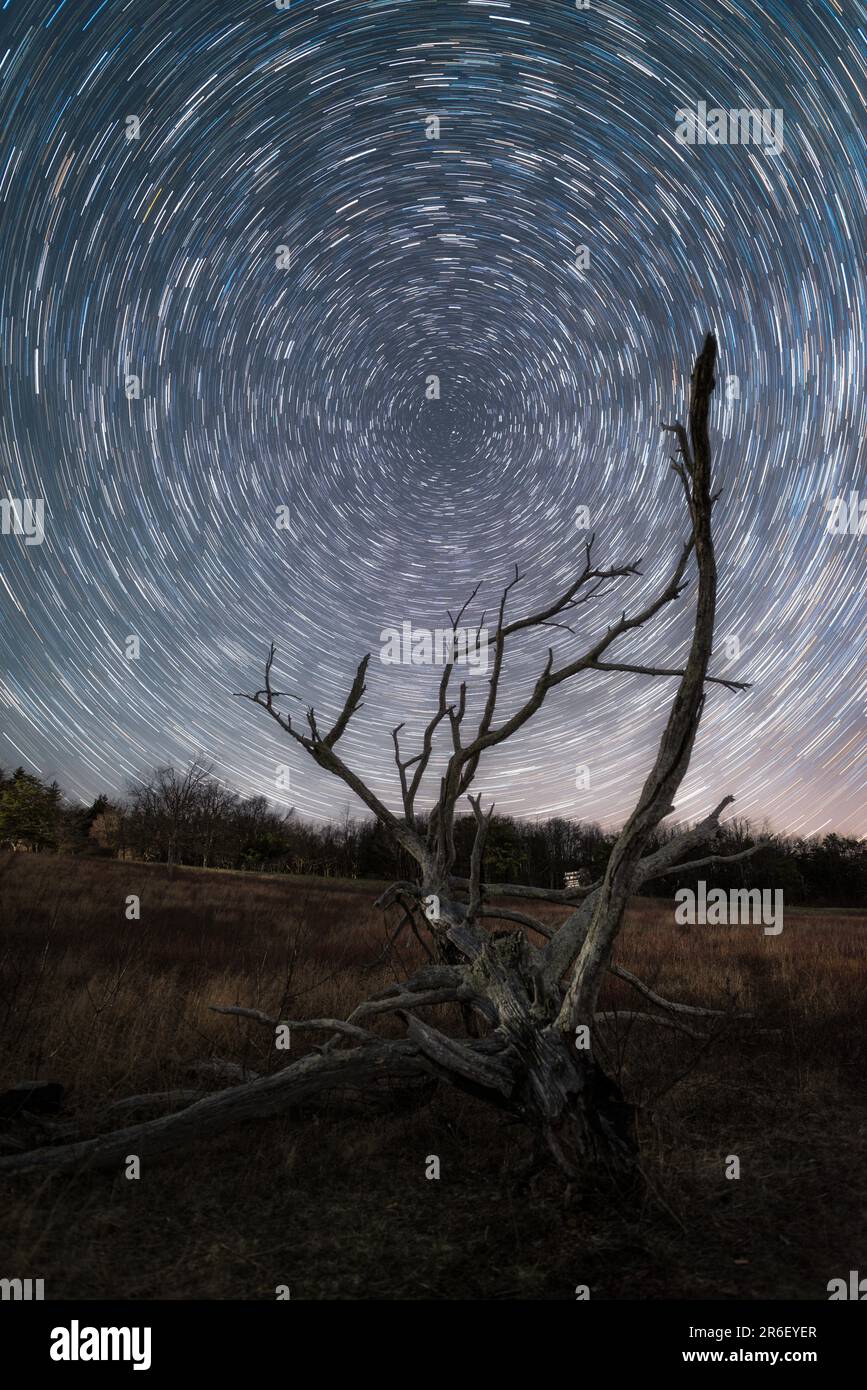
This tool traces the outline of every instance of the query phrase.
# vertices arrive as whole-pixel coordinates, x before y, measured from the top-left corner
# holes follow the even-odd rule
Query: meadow
[[[271,1299],[282,1284],[298,1299],[572,1300],[580,1283],[602,1299],[827,1299],[827,1281],[863,1264],[867,1185],[867,1030],[864,965],[867,918],[853,911],[786,911],[784,932],[770,937],[758,927],[680,926],[669,901],[634,901],[615,959],[669,998],[756,1014],[755,1026],[726,1021],[699,1039],[633,1019],[605,1025],[599,1054],[637,1108],[645,1192],[628,1206],[587,1193],[565,1208],[558,1179],[544,1174],[522,1193],[513,1178],[528,1152],[525,1133],[473,1100],[442,1085],[337,1094],[144,1162],[139,1180],[114,1172],[62,1177],[12,1177],[2,1184],[0,1276],[45,1278],[46,1298]],[[273,1016],[345,1016],[361,998],[403,977],[424,959],[415,940],[384,956],[387,923],[373,903],[383,884],[215,871],[10,852],[0,863],[0,1089],[30,1079],[60,1081],[66,1089],[65,1109],[56,1117],[0,1120],[0,1155],[116,1128],[163,1111],[118,1106],[126,1097],[226,1084],[225,1062],[239,1075],[271,1072],[324,1038],[295,1033],[289,1055],[274,1050],[272,1030],[209,1010],[210,1004],[251,1006]],[[646,1008],[625,983],[610,977],[601,1006],[608,1011]],[[428,1014],[444,1030],[456,1024],[447,1005]],[[402,1033],[400,1021],[385,1017],[375,1027],[386,1035]],[[140,920],[126,919],[128,896],[140,897]],[[425,1178],[430,1155],[440,1158],[440,1179]],[[731,1155],[740,1160],[740,1179],[726,1179]],[[542,906],[536,915],[558,922],[558,909]]]

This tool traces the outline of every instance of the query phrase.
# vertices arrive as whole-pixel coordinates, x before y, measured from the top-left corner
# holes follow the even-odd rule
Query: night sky
[[[276,683],[313,701],[324,725],[341,705],[361,655],[373,651],[365,705],[341,743],[343,756],[397,807],[390,728],[405,720],[404,757],[430,706],[437,670],[380,664],[380,630],[407,621],[433,630],[483,581],[473,616],[492,610],[517,561],[526,576],[508,612],[514,617],[565,588],[584,560],[578,508],[588,507],[599,566],[643,560],[643,574],[579,615],[575,635],[550,629],[515,640],[503,709],[528,692],[552,641],[560,665],[661,583],[688,532],[662,420],[682,416],[689,368],[707,328],[718,334],[722,364],[714,408],[720,598],[713,672],[755,682],[745,695],[713,686],[677,817],[693,819],[733,792],[734,812],[788,831],[864,831],[863,536],[828,531],[832,499],[867,492],[864,458],[864,162],[856,81],[865,61],[853,0],[733,0],[573,4],[565,0],[295,0],[291,4],[140,0],[5,0],[0,15],[0,497],[45,499],[45,541],[0,535],[0,765],[55,777],[75,799],[120,791],[146,768],[203,753],[231,785],[318,818],[341,814],[351,796],[234,691],[257,689],[272,638]],[[676,681],[590,672],[553,692],[533,724],[483,762],[477,785],[504,812],[621,821],[644,780]],[[699,104],[782,111],[784,146],[678,143],[675,111]],[[690,633],[694,584],[652,629],[618,644],[608,658],[679,665]],[[488,687],[480,674],[467,677],[474,708]],[[291,765],[291,787],[276,789],[277,764]],[[727,660],[725,637],[737,637],[741,657]],[[140,377],[140,398],[127,398],[127,376]],[[277,508],[289,507],[290,529],[276,529]],[[440,399],[425,396],[430,375],[440,377]],[[125,657],[129,635],[140,639],[139,659]]]

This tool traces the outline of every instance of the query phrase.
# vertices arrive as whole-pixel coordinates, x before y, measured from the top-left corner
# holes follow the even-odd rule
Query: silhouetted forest
[[[318,824],[273,808],[265,797],[243,798],[220,781],[205,764],[197,761],[184,770],[164,766],[130,787],[123,801],[100,796],[88,807],[71,805],[56,783],[48,784],[20,768],[8,776],[0,768],[0,847],[22,851],[110,857],[248,871],[386,880],[412,876],[413,864],[390,845],[381,827],[371,819],[346,815],[337,822]],[[749,858],[730,865],[714,865],[647,883],[645,893],[670,898],[679,887],[694,887],[699,877],[717,887],[781,888],[791,903],[861,907],[867,903],[867,846],[859,839],[832,833],[813,837],[770,835],[768,845]],[[601,877],[617,832],[590,822],[559,817],[532,822],[495,814],[488,835],[485,858],[485,880],[562,888],[567,871],[580,871],[582,884]],[[715,853],[734,854],[767,834],[743,819],[726,822]],[[458,875],[467,875],[475,822],[470,814],[457,821]],[[691,852],[691,860],[713,851],[709,845]]]

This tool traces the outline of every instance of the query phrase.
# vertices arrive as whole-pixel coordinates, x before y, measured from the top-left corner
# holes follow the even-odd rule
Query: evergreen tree
[[[11,778],[0,783],[0,846],[38,851],[57,850],[60,825],[60,790],[56,783],[45,785],[35,776],[26,772],[23,768],[18,768]]]

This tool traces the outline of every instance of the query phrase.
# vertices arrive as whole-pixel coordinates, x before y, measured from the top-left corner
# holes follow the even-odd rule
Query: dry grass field
[[[787,913],[781,936],[764,936],[760,927],[677,927],[671,904],[643,899],[634,905],[616,959],[671,998],[756,1011],[763,1032],[727,1024],[704,1042],[641,1022],[606,1029],[607,1064],[638,1108],[646,1194],[630,1208],[590,1195],[564,1210],[559,1183],[545,1175],[521,1198],[510,1176],[527,1154],[524,1134],[469,1098],[441,1086],[425,1102],[392,1090],[373,1096],[337,1095],[144,1163],[140,1180],[114,1174],[6,1180],[2,1194],[0,1276],[44,1277],[47,1298],[272,1299],[281,1283],[300,1299],[573,1299],[576,1284],[589,1284],[593,1299],[827,1298],[827,1281],[863,1264],[867,1189],[867,1023],[864,964],[867,920],[854,912]],[[0,1089],[26,1078],[58,1080],[68,1089],[62,1123],[0,1121],[0,1152],[126,1125],[108,1107],[127,1096],[204,1084],[194,1069],[216,1057],[263,1073],[286,1063],[267,1028],[208,1011],[209,1003],[240,1004],[287,1016],[346,1015],[359,998],[402,977],[419,956],[415,942],[384,963],[384,922],[373,906],[378,885],[213,872],[19,854],[0,863]],[[626,984],[611,979],[604,1008],[643,1008]],[[141,921],[126,920],[125,899],[140,896]],[[426,1158],[440,1156],[441,1178],[425,1179]],[[724,1177],[729,1154],[740,1157],[740,1180]],[[291,1055],[297,1057],[318,1039],[295,1035]],[[448,1007],[431,1016],[448,1029]],[[385,1019],[377,1027],[400,1032],[398,1021]]]

